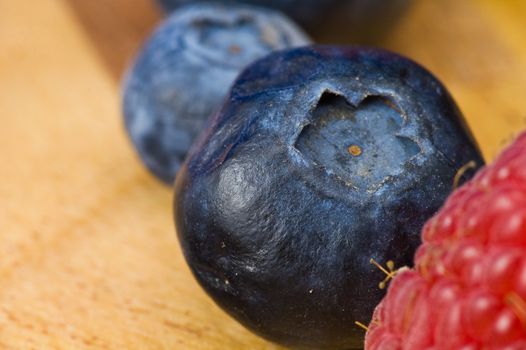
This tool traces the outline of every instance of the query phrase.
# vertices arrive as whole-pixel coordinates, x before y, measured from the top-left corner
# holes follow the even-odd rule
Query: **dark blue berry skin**
[[[389,28],[390,26],[410,4],[412,0],[207,0],[207,2],[224,3],[230,3],[235,2],[271,8],[281,11],[311,31],[313,35],[332,33],[339,37],[343,35],[348,39],[361,40],[365,34],[375,34]],[[170,12],[182,5],[199,2],[203,0],[157,0],[165,11]]]
[[[174,214],[179,238],[187,261],[199,283],[221,307],[255,333],[281,344],[306,349],[362,349],[364,333],[354,322],[369,322],[374,308],[385,293],[378,286],[385,276],[369,262],[371,258],[383,264],[392,259],[397,267],[411,264],[413,254],[420,241],[419,234],[424,222],[440,207],[451,190],[457,170],[473,159],[481,167],[483,159],[456,105],[442,84],[430,73],[412,61],[386,51],[349,47],[314,46],[275,53],[251,65],[238,78],[222,108],[199,139],[177,177]]]
[[[173,183],[176,173],[183,161],[192,142],[203,128],[207,118],[220,106],[235,78],[245,66],[272,51],[306,44],[310,41],[301,30],[285,17],[275,11],[240,5],[203,5],[183,7],[159,26],[147,42],[128,73],[124,83],[123,106],[126,128],[130,138],[142,160],[152,173],[167,183]]]

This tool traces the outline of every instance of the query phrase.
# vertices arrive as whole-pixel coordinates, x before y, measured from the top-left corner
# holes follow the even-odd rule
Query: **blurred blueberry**
[[[185,257],[198,281],[218,304],[247,327],[270,340],[289,346],[312,349],[362,349],[364,334],[353,322],[369,323],[374,308],[385,292],[377,287],[385,276],[369,262],[371,258],[384,265],[390,259],[399,267],[411,264],[423,224],[441,205],[451,191],[457,170],[470,161],[483,165],[481,154],[454,101],[441,83],[427,71],[412,61],[386,51],[349,47],[314,46],[275,53],[251,65],[238,78],[222,108],[199,139],[177,177],[175,201],[175,223]]]
[[[320,40],[334,42],[368,42],[376,40],[387,32],[413,0],[206,0],[207,2],[224,3],[242,3],[271,8],[281,11],[309,30],[314,37]],[[157,0],[165,11],[170,12],[182,5],[199,2],[203,0]]]
[[[160,25],[147,42],[131,67],[124,82],[123,107],[127,131],[138,153],[147,167],[164,182],[171,183],[195,137],[202,129],[206,120],[221,103],[238,73],[248,64],[272,51],[307,44],[309,40],[304,33],[285,17],[275,11],[243,5],[200,4],[181,8]]]

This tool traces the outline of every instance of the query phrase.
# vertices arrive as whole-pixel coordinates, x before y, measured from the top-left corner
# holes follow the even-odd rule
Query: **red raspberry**
[[[376,309],[366,335],[365,350],[526,350],[526,132],[492,164],[480,171],[475,178],[454,192],[439,212],[427,222],[422,233],[423,243],[415,253],[415,270],[406,269],[399,271],[392,282],[386,296]]]

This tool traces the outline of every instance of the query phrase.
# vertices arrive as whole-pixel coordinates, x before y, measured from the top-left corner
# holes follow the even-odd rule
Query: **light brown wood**
[[[186,267],[176,240],[171,215],[171,191],[147,174],[135,157],[122,129],[119,102],[119,79],[125,65],[160,15],[149,0],[42,0],[36,1],[0,0],[0,207],[0,349],[279,349],[248,332],[218,309],[199,288]],[[414,58],[438,75],[450,89],[466,116],[486,156],[491,159],[511,136],[526,125],[523,97],[526,92],[526,6],[524,1],[465,0],[417,1],[381,45]]]

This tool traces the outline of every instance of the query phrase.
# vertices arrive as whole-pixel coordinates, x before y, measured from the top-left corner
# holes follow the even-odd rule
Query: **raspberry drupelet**
[[[365,350],[526,350],[526,133],[523,133],[492,165],[483,169],[470,181],[453,193],[439,212],[427,222],[422,233],[423,242],[415,254],[415,269],[401,269],[391,283],[387,295],[376,309],[366,335]]]

